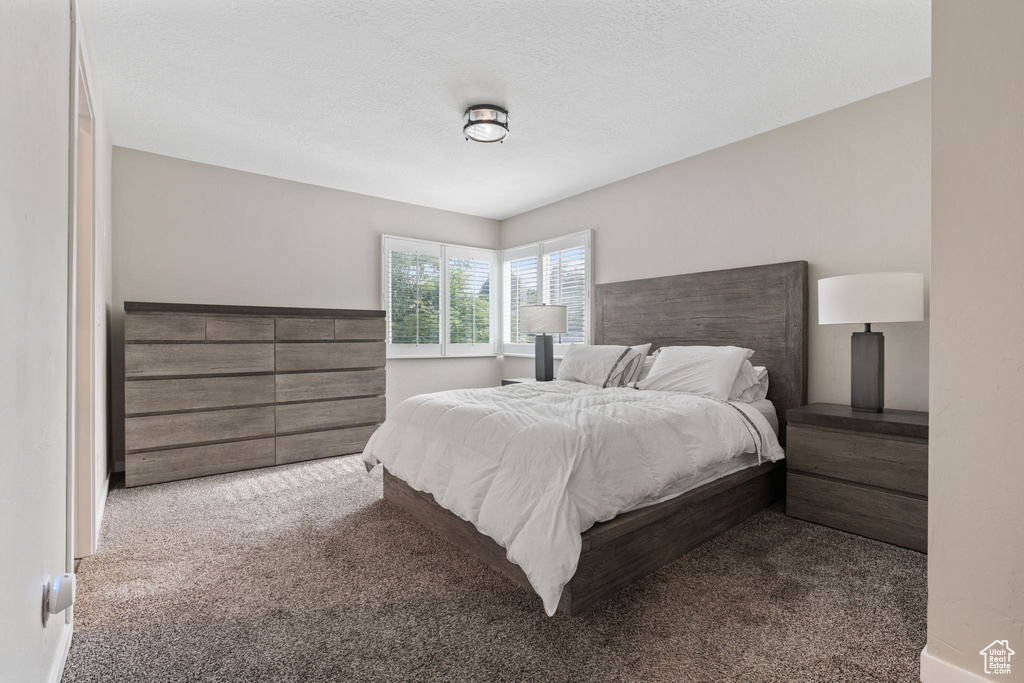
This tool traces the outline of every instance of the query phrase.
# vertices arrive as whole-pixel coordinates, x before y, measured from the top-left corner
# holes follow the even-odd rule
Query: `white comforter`
[[[442,505],[506,548],[508,559],[521,567],[542,599],[547,615],[554,615],[563,587],[576,572],[583,530],[657,498],[672,483],[708,467],[756,450],[762,459],[779,460],[784,454],[766,418],[750,406],[674,392],[643,391],[627,388],[603,389],[573,382],[557,381],[495,388],[448,391],[412,397],[397,405],[368,443],[362,457],[369,468],[379,462],[415,489],[430,493]]]

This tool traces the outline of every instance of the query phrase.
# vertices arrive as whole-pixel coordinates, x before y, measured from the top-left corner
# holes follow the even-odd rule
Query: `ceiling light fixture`
[[[471,139],[478,142],[490,143],[503,141],[509,131],[508,111],[498,106],[487,104],[469,106],[464,115],[465,124],[463,130],[467,141]]]

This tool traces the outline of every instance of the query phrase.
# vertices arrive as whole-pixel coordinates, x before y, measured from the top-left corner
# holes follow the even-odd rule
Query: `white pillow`
[[[652,354],[646,357],[642,366],[640,375],[636,382],[645,379],[649,374],[655,360],[657,354],[657,350],[654,355]]]
[[[661,348],[657,348],[654,352],[647,356],[642,367],[640,377],[635,381],[639,381],[646,378],[649,374],[653,365],[661,350]]]
[[[766,398],[769,384],[767,368],[760,366],[752,366],[749,360],[743,363],[731,390],[729,399],[749,403]]]
[[[604,388],[622,386],[634,373],[636,365],[641,364],[645,353],[641,353],[632,347],[609,345],[584,345],[574,344],[569,346],[558,368],[557,379],[585,383]]]
[[[729,399],[731,390],[743,363],[753,354],[753,350],[731,346],[717,347],[711,346],[678,346],[661,348],[648,377],[637,383],[637,389],[686,392],[725,400]]]

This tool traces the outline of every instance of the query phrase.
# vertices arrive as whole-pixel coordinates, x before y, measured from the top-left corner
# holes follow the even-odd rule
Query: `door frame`
[[[67,339],[66,540],[66,572],[74,573],[76,558],[94,553],[98,542],[96,470],[97,466],[96,423],[99,407],[96,400],[97,388],[96,327],[93,318],[97,314],[96,299],[97,234],[96,225],[96,121],[89,78],[86,67],[85,50],[76,15],[76,6],[71,2],[69,117],[69,170]],[[90,174],[88,211],[90,215],[89,244],[80,243],[82,227],[79,223],[80,116],[85,116],[89,121]],[[83,246],[88,246],[89,282],[79,283],[78,251]],[[84,294],[89,298],[86,306],[84,301],[82,315],[88,314],[87,323],[80,332],[79,299]],[[80,379],[88,384],[87,391],[79,397]],[[74,610],[68,609],[66,619],[70,623]],[[82,502],[88,503],[80,511],[77,506]],[[79,349],[85,343],[88,349]]]
[[[75,545],[74,554],[77,559],[94,553],[98,542],[97,495],[97,407],[96,318],[97,314],[96,295],[97,244],[96,235],[96,166],[95,159],[96,123],[89,80],[85,67],[83,48],[78,45],[76,75],[77,80],[76,153],[75,205],[76,263],[78,270],[75,275],[77,316],[76,323],[77,337],[75,342],[77,359],[76,428],[77,441],[75,475],[76,497]],[[87,180],[80,177],[82,172],[89,174]],[[87,273],[82,272],[82,266],[88,269]]]

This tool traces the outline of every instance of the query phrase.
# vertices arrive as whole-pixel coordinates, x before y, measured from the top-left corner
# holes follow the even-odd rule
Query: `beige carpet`
[[[545,617],[538,599],[434,536],[401,511],[380,500],[380,468],[369,476],[353,457],[327,460],[161,485],[110,491],[99,554],[82,561],[73,641],[64,681],[707,681],[915,681],[925,636],[925,555],[788,518],[776,505],[579,617]]]

